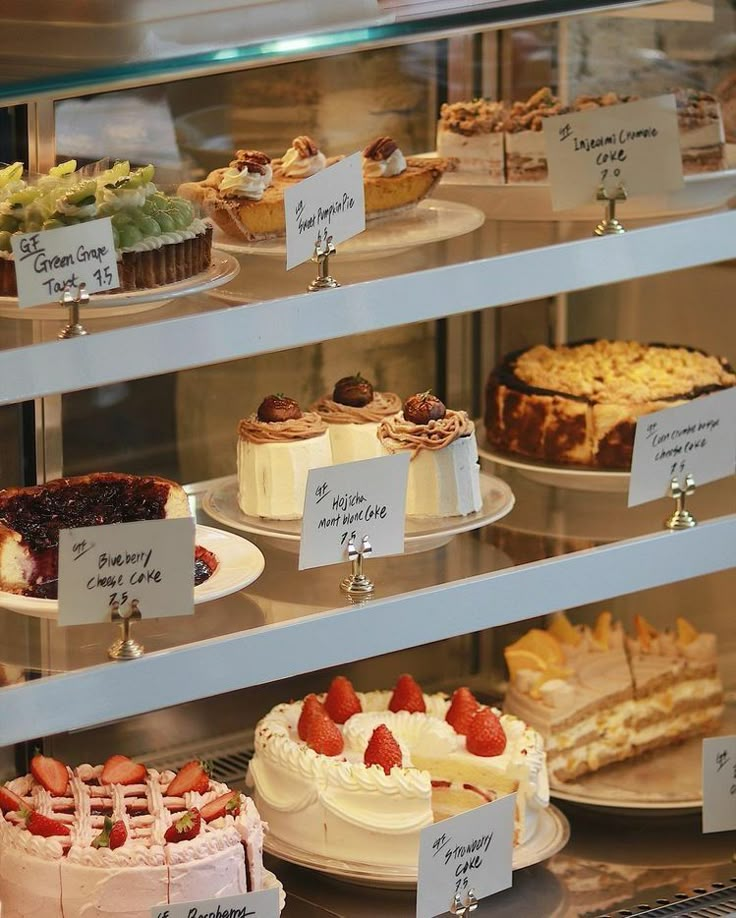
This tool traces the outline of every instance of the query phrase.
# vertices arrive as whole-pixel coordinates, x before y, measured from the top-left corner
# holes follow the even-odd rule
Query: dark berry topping
[[[298,403],[294,400],[281,394],[267,396],[260,405],[257,412],[257,417],[260,421],[269,423],[274,422],[280,422],[302,418],[302,413]]]
[[[333,393],[333,401],[345,405],[355,407],[364,407],[372,401],[374,396],[374,389],[370,382],[358,374],[341,378],[335,385]]]

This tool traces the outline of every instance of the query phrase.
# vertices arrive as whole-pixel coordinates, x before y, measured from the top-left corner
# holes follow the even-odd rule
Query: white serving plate
[[[405,529],[405,554],[438,548],[450,541],[455,535],[483,527],[500,519],[511,511],[515,500],[512,490],[503,480],[481,472],[480,478],[482,509],[466,516],[446,517],[407,518]],[[202,507],[209,516],[220,523],[262,538],[283,551],[299,552],[302,520],[273,520],[250,516],[243,513],[238,504],[238,484],[236,475],[219,481],[204,496]]]
[[[194,605],[205,603],[239,591],[254,582],[264,570],[265,560],[260,550],[252,543],[238,535],[210,527],[196,525],[195,543],[213,553],[218,558],[218,567],[209,579],[194,588]],[[0,591],[0,606],[27,615],[54,620],[58,615],[58,600],[31,597]]]
[[[611,470],[586,469],[540,462],[528,459],[514,457],[479,446],[478,453],[480,458],[508,468],[516,469],[527,478],[542,484],[562,488],[594,492],[628,492],[630,477],[630,472]]]

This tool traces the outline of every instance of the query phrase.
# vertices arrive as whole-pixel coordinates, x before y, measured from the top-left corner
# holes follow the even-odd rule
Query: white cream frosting
[[[158,189],[152,181],[145,185],[134,188],[128,188],[124,186],[110,188],[103,186],[97,190],[100,198],[99,203],[103,203],[117,210],[125,208],[141,208],[150,196],[157,193]]]
[[[55,205],[55,210],[59,213],[69,216],[81,218],[89,218],[94,217],[97,211],[97,206],[95,202],[82,205],[73,204],[62,197],[58,199]]]
[[[363,175],[367,178],[378,178],[395,176],[400,174],[406,170],[407,166],[406,160],[401,150],[397,148],[387,159],[376,160],[363,157],[362,166]]]
[[[434,450],[426,449],[419,450],[410,463],[407,483],[406,512],[409,517],[444,517],[465,515],[478,511],[482,506],[480,486],[480,470],[475,432],[467,436],[459,437],[443,448]],[[384,447],[383,455],[391,454]]]
[[[284,176],[295,178],[304,178],[309,177],[323,170],[326,166],[327,161],[325,155],[320,151],[311,156],[303,157],[296,148],[290,147],[283,156],[281,163],[281,171]]]
[[[465,771],[484,777],[489,786],[518,787],[517,808],[518,836],[527,837],[536,823],[539,810],[550,802],[542,738],[515,717],[500,715],[508,745],[502,755],[486,758],[467,753],[464,739],[444,720],[450,701],[444,694],[424,695],[427,714],[387,711],[391,692],[357,693],[363,710],[343,724],[344,749],[342,755],[331,757],[317,754],[298,738],[297,728],[302,702],[278,705],[256,725],[255,752],[248,775],[259,808],[275,836],[289,840],[291,844],[322,856],[385,864],[415,866],[419,831],[433,821],[431,771],[410,764],[440,762],[456,770],[461,787]],[[387,724],[402,749],[402,764],[387,774],[379,767],[366,767],[362,759],[373,729],[381,723]]]
[[[195,218],[187,228],[145,237],[131,246],[120,248],[120,253],[131,252],[153,251],[170,244],[176,244],[188,239],[196,238],[206,232],[210,224],[206,219]]]
[[[241,170],[233,168],[225,169],[222,175],[219,188],[222,193],[246,198],[252,200],[261,200],[266,189],[272,183],[272,169],[270,165],[265,165],[265,175],[258,172],[249,172],[247,165]]]

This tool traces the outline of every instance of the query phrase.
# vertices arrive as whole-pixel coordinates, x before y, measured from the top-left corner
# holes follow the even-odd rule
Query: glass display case
[[[469,685],[481,701],[500,704],[509,685],[503,650],[533,628],[545,628],[559,609],[591,628],[605,609],[633,635],[642,615],[661,633],[682,617],[716,638],[726,706],[717,731],[734,734],[736,632],[728,614],[735,578],[736,486],[732,477],[698,488],[689,501],[698,525],[679,533],[664,529],[669,499],[627,508],[627,468],[581,468],[500,453],[486,441],[487,379],[507,354],[527,348],[596,339],[666,343],[734,359],[736,323],[730,307],[736,251],[733,75],[736,71],[736,12],[729,0],[633,3],[354,0],[318,5],[289,0],[204,5],[194,0],[166,11],[132,0],[115,17],[93,0],[72,6],[63,22],[40,0],[0,13],[7,39],[0,57],[1,159],[41,175],[70,158],[98,172],[118,160],[156,168],[155,183],[169,192],[227,167],[245,149],[281,158],[298,137],[313,137],[328,156],[348,155],[389,136],[407,157],[432,161],[441,106],[481,99],[526,104],[544,88],[559,110],[683,90],[718,100],[725,132],[719,167],[688,175],[678,193],[631,198],[618,208],[626,233],[597,239],[592,231],[604,212],[597,200],[575,211],[552,211],[548,180],[490,181],[487,174],[451,168],[417,209],[373,222],[329,259],[338,288],[309,293],[313,262],[286,271],[284,238],[252,241],[215,230],[213,269],[173,287],[94,296],[80,316],[88,335],[59,340],[67,311],[55,303],[20,310],[14,296],[0,296],[0,485],[5,488],[108,470],[181,481],[203,537],[254,543],[266,564],[244,588],[196,605],[194,615],[143,620],[134,629],[147,652],[136,661],[108,662],[113,624],[59,627],[55,601],[0,594],[0,778],[25,772],[34,745],[67,762],[102,762],[113,752],[139,757],[157,768],[174,768],[194,756],[212,759],[219,781],[243,784],[258,719],[279,702],[325,690],[334,674],[346,673],[361,692],[390,687],[401,672],[411,672],[428,692]],[[404,555],[368,560],[377,589],[370,601],[353,601],[340,591],[341,567],[297,570],[298,527],[242,521],[234,495],[238,423],[270,392],[287,393],[307,407],[356,370],[402,398],[428,389],[475,420],[483,481],[500,480],[514,499],[476,524],[410,528]],[[699,737],[603,771],[601,782],[552,783],[560,838],[514,875],[514,887],[480,904],[477,913],[554,916],[688,912],[734,895],[733,837],[701,834]],[[349,870],[275,856],[268,863],[286,887],[286,916],[414,914],[412,889],[359,887]]]

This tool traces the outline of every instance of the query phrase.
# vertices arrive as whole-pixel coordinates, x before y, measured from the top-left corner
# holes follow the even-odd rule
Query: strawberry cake
[[[56,759],[36,754],[31,763],[31,773],[0,786],[0,897],[3,918],[80,918],[109,915],[118,918],[150,918],[151,907],[234,895],[265,888],[273,877],[262,868],[263,825],[254,803],[246,796],[210,779],[200,762],[189,762],[177,772],[158,772],[121,755],[114,755],[102,766],[81,765],[73,769]]]
[[[540,813],[550,801],[542,738],[518,718],[479,704],[467,687],[458,689],[450,700],[445,694],[425,695],[411,676],[403,675],[392,690],[357,694],[345,676],[334,679],[326,695],[308,695],[304,700],[275,706],[256,726],[255,751],[247,776],[259,810],[268,822],[273,837],[314,856],[411,870],[417,867],[419,832],[429,824],[516,792],[515,843],[524,843],[534,835]]]

